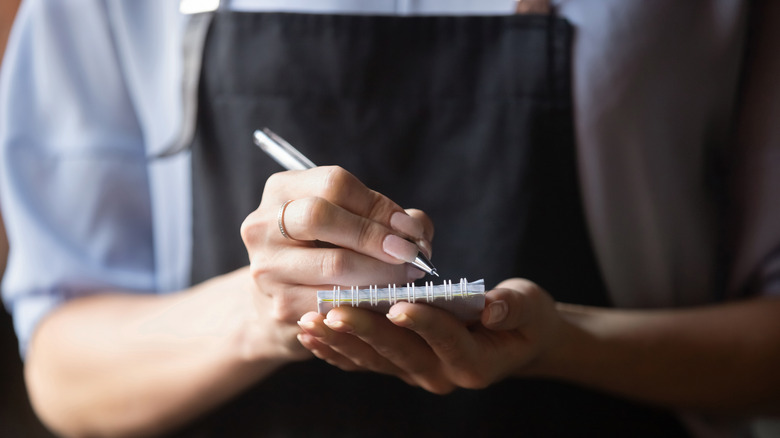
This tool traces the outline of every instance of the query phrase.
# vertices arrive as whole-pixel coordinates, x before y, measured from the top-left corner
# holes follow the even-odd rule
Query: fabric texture
[[[620,307],[652,307],[693,305],[727,298],[780,293],[780,180],[780,142],[775,121],[780,114],[774,80],[780,73],[775,56],[749,57],[756,47],[746,39],[750,1],[718,0],[695,2],[620,0],[555,1],[558,15],[567,18],[574,28],[572,87],[579,172],[588,226],[611,300]],[[187,152],[162,161],[147,159],[173,143],[180,123],[179,55],[185,18],[176,14],[177,1],[78,0],[66,2],[27,0],[21,7],[0,74],[0,191],[12,251],[3,285],[3,300],[12,312],[23,350],[40,319],[63,301],[79,295],[112,289],[159,293],[184,288],[189,283],[191,237],[190,158]],[[778,13],[762,14],[763,29],[777,27]]]
[[[443,278],[484,276],[490,285],[515,275],[534,279],[561,301],[601,306],[609,305],[585,227],[576,169],[570,86],[570,26],[563,20],[548,16],[464,17],[393,17],[219,12],[213,20],[204,52],[197,133],[193,149],[193,284],[246,265],[246,250],[240,238],[232,233],[255,208],[266,179],[280,168],[251,143],[251,133],[265,123],[297,145],[300,151],[319,164],[341,164],[369,186],[408,206],[422,206],[431,216],[437,228],[437,258]],[[290,366],[260,382],[243,401],[250,406],[230,405],[188,428],[183,435],[222,434],[227,424],[240,437],[260,428],[266,433],[286,435],[302,409],[308,417],[335,418],[344,407],[341,400],[329,405],[321,403],[334,388],[351,396],[350,422],[307,422],[295,425],[295,435],[365,436],[375,433],[379,416],[404,405],[403,422],[386,424],[382,433],[394,437],[412,429],[418,435],[448,436],[457,431],[469,435],[567,436],[581,432],[609,436],[686,436],[673,414],[570,385],[508,379],[484,391],[460,391],[452,395],[431,397],[395,379],[370,375],[357,380],[318,361]],[[298,410],[268,405],[282,399],[292,386],[305,387],[308,402],[298,401]],[[519,412],[513,402],[521,393],[535,405]],[[469,414],[456,419],[449,413],[469,405]],[[250,410],[256,413],[246,418],[235,413]],[[435,403],[436,415],[426,415]]]

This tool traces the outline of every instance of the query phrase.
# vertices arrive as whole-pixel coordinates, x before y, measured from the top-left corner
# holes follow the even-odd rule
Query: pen
[[[264,128],[261,130],[256,130],[253,135],[255,144],[282,166],[288,170],[304,170],[316,167],[316,165],[310,160],[281,137],[274,133],[269,128]],[[439,275],[436,269],[423,253],[419,250],[415,259],[411,264],[427,273],[438,277]]]

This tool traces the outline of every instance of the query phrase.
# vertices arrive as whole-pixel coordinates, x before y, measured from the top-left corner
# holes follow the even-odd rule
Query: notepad
[[[318,311],[323,315],[335,307],[343,307],[348,306],[368,309],[378,312],[386,313],[392,305],[400,301],[404,301],[412,303],[425,303],[446,310],[464,322],[473,322],[479,320],[485,304],[485,291],[484,280],[469,282],[464,278],[455,284],[450,280],[445,280],[442,284],[436,285],[432,282],[426,282],[424,286],[417,286],[412,283],[402,286],[390,285],[386,288],[380,288],[376,285],[361,289],[356,286],[347,289],[336,286],[331,290],[317,291]]]

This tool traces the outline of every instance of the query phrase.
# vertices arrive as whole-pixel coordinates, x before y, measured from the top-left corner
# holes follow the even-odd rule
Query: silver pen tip
[[[439,275],[436,269],[432,269],[431,272],[431,274],[437,276],[435,277],[439,277]]]

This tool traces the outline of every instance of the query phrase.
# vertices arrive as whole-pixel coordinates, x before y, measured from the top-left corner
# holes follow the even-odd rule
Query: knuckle
[[[310,227],[321,222],[323,217],[326,215],[326,209],[325,200],[321,198],[307,198],[302,201],[302,225],[305,227]]]
[[[329,166],[325,168],[326,172],[319,193],[323,198],[331,200],[337,200],[342,196],[345,191],[344,188],[350,185],[354,177],[354,176],[343,168],[338,166]]]
[[[254,241],[254,230],[252,226],[246,218],[242,223],[240,227],[240,235],[245,246],[249,246],[250,243]]]
[[[303,203],[303,213],[302,215],[303,227],[310,228],[326,222],[329,215],[329,204],[325,199],[318,197],[306,198]]]
[[[275,257],[269,257],[259,252],[254,253],[250,252],[250,256],[249,273],[258,289],[261,291],[271,290],[275,289],[272,285],[276,278],[274,274],[278,270]],[[271,296],[270,292],[265,294]]]
[[[283,180],[286,179],[283,177],[287,174],[284,172],[278,172],[269,176],[267,180],[266,179],[265,190],[272,191],[284,186]]]
[[[257,212],[255,211],[245,218],[240,227],[240,234],[245,246],[250,246],[259,240],[261,224],[257,217]]]
[[[264,258],[258,257],[253,257],[250,262],[250,274],[254,280],[257,285],[264,283],[266,279],[272,270],[269,265]]]
[[[286,323],[294,324],[298,319],[300,315],[296,312],[295,312],[288,294],[280,294],[275,297],[274,295],[272,316],[275,320]]]
[[[357,239],[357,245],[361,248],[368,247],[374,235],[374,228],[372,222],[367,220],[363,220],[360,225],[360,229],[358,231],[356,239]]]
[[[454,335],[450,334],[444,334],[444,335],[435,339],[429,339],[428,341],[432,348],[433,348],[442,354],[448,357],[459,357],[460,355],[458,338]]]
[[[515,279],[510,279],[510,281],[514,281],[515,283],[516,290],[530,297],[538,296],[542,293],[542,289],[535,283],[529,280],[522,278],[517,278]]]
[[[393,203],[379,193],[371,190],[371,203],[368,209],[369,217],[376,218],[384,218],[389,221],[390,216],[395,211]]]
[[[378,354],[391,362],[399,364],[405,364],[405,368],[416,368],[413,364],[408,354],[401,349],[387,345],[377,345],[373,347]]]
[[[349,262],[348,258],[343,250],[332,250],[325,252],[322,258],[320,270],[323,279],[328,280],[327,283],[332,282],[332,280],[339,279],[349,270]]]

